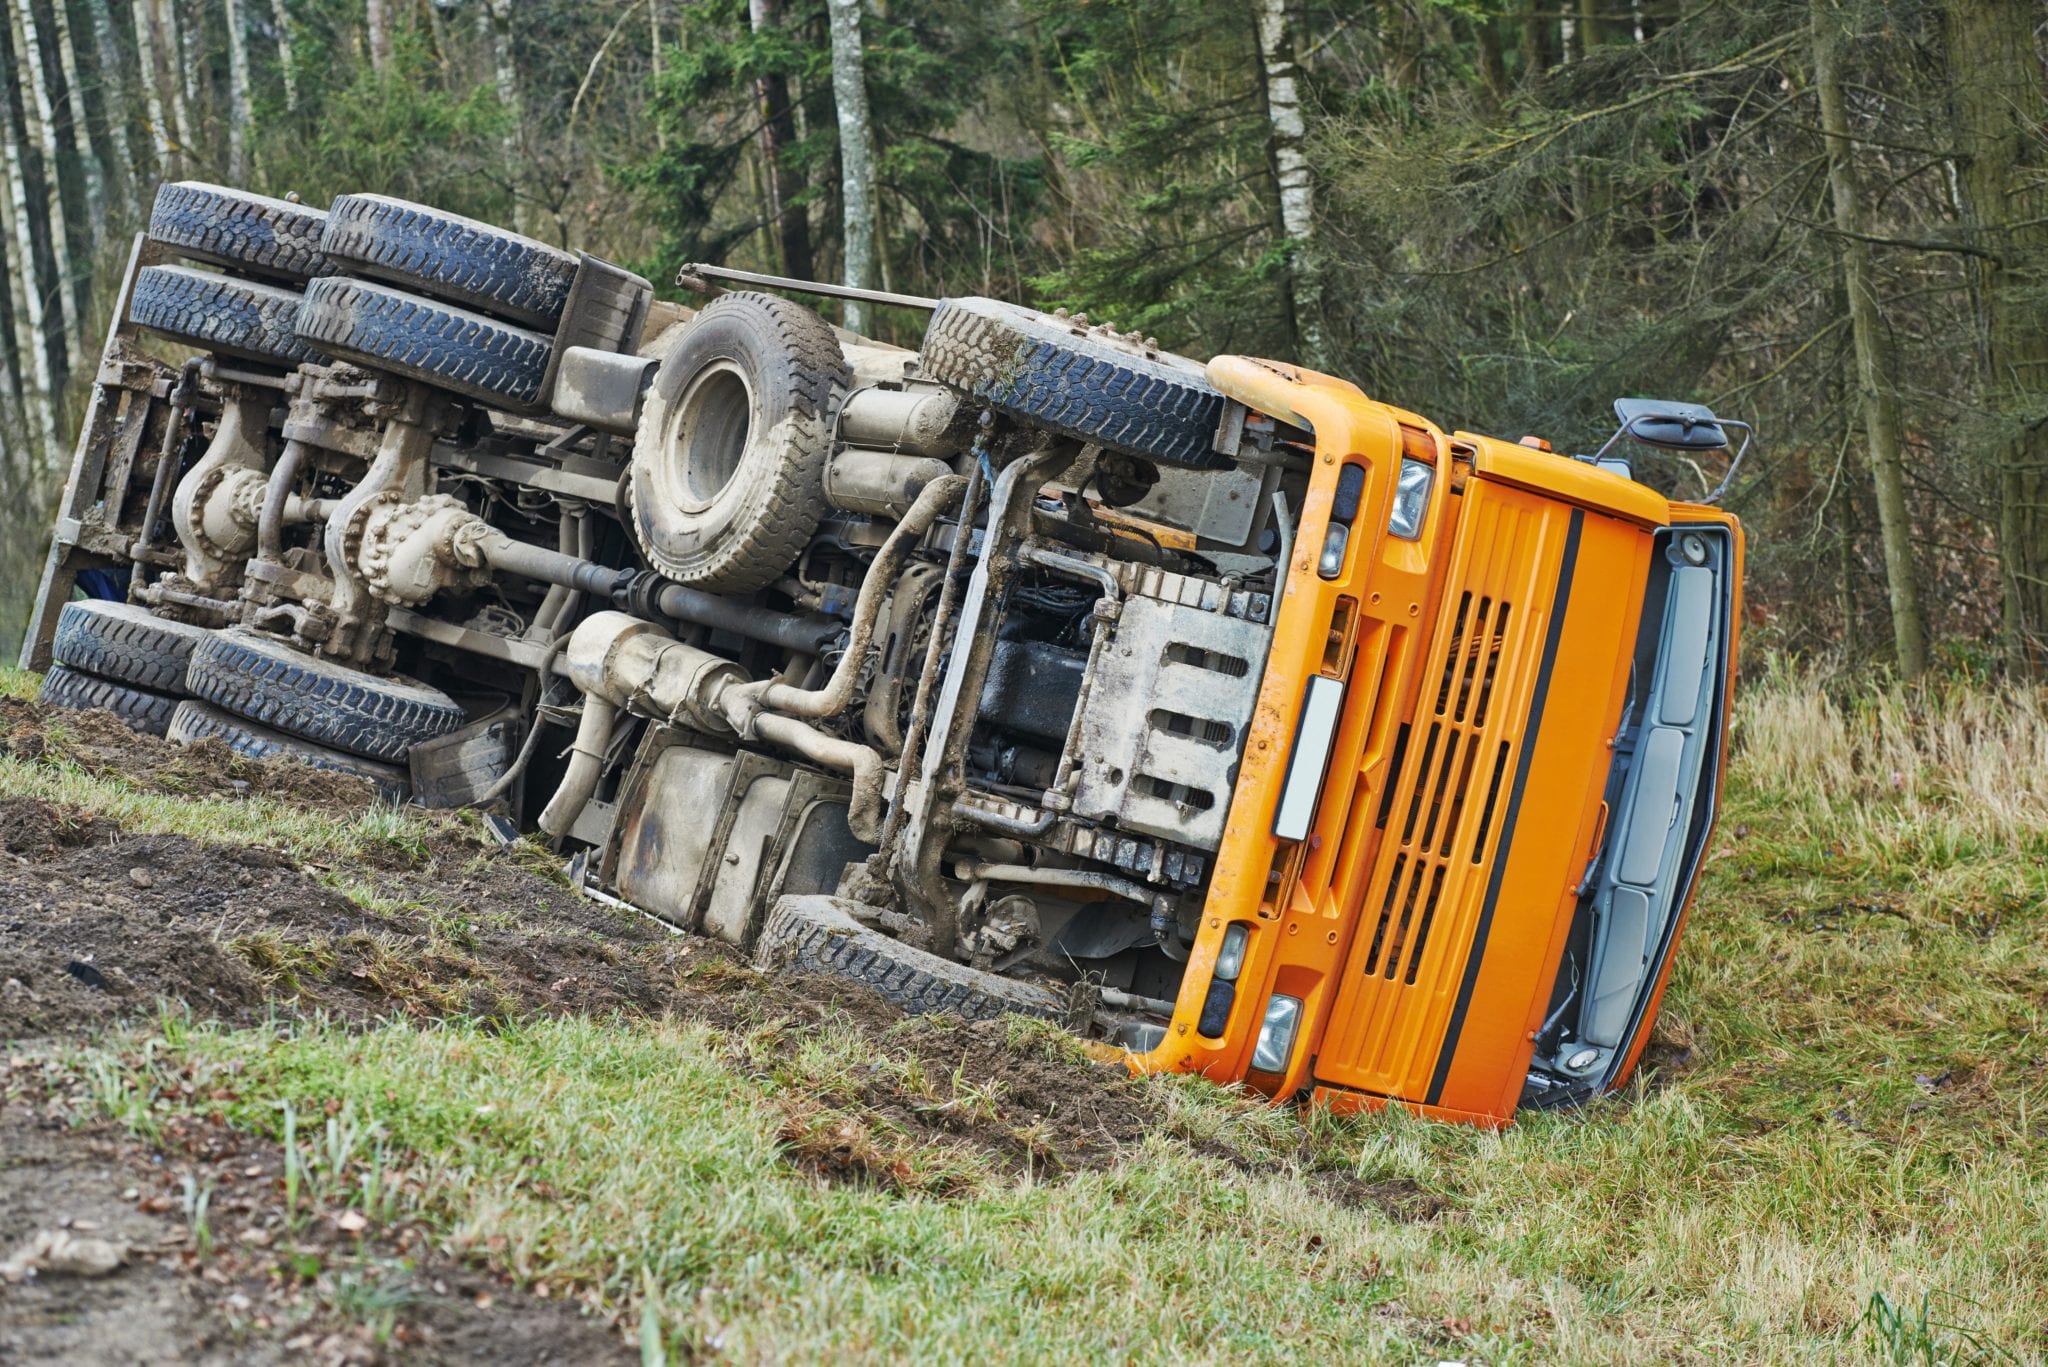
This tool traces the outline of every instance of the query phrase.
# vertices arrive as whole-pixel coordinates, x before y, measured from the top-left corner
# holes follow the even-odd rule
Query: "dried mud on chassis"
[[[556,843],[583,887],[720,942],[767,968],[851,980],[912,1011],[1056,1020],[1135,1061],[1348,1107],[1397,1101],[1443,1116],[1500,1124],[1525,1100],[1568,1105],[1620,1084],[1641,1056],[1717,804],[1740,583],[1740,528],[1711,505],[1674,503],[1633,480],[1616,442],[1708,453],[1747,429],[1690,405],[1618,403],[1621,429],[1584,460],[1439,427],[1328,376],[1235,356],[1200,365],[1109,326],[984,299],[876,299],[931,313],[917,351],[852,335],[736,273],[690,267],[702,309],[655,303],[647,280],[480,223],[368,194],[320,210],[215,186],[166,185],[129,269],[60,520],[29,653],[51,704],[109,708],[145,731],[305,762],[431,806],[478,806]],[[156,359],[149,336],[197,350],[182,366]]]

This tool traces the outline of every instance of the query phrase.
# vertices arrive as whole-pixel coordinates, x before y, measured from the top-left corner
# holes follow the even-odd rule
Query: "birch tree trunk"
[[[8,271],[14,309],[18,363],[22,373],[24,423],[38,447],[35,464],[47,463],[56,449],[55,382],[51,364],[43,290],[38,275],[30,215],[30,198],[22,131],[13,118],[11,102],[0,94],[0,144],[4,144],[6,179],[6,222],[14,268]]]
[[[178,12],[178,0],[149,0],[157,15],[162,37],[157,60],[165,64],[173,119],[173,140],[178,149],[181,164],[188,166],[195,158],[194,128],[190,113],[189,87],[192,65],[185,40],[183,19]]]
[[[272,0],[272,7],[277,34],[278,62],[288,111],[296,112],[298,105],[297,79],[291,37],[290,19],[285,0]]]
[[[1863,220],[1862,189],[1855,161],[1840,60],[1847,17],[1838,0],[1812,0],[1811,25],[1815,83],[1829,162],[1829,177],[1835,225],[1840,235],[1836,246],[1851,323],[1858,395],[1878,513],[1897,663],[1901,678],[1918,679],[1927,666],[1926,630],[1919,595],[1903,469],[1902,441],[1889,334],[1879,314]]]
[[[502,144],[505,176],[513,192],[513,225],[516,231],[531,235],[532,210],[527,198],[520,190],[518,169],[521,163],[524,122],[511,30],[512,0],[487,0],[479,10],[479,20],[492,56],[497,94],[510,119]]]
[[[125,211],[134,201],[134,182],[137,172],[130,145],[130,111],[123,75],[123,64],[107,0],[89,0],[98,70],[100,101],[111,157],[106,169],[110,200]]]
[[[2040,669],[2048,630],[2048,312],[2039,298],[2048,273],[2048,146],[2040,131],[2048,90],[2033,38],[2039,7],[2014,0],[1947,0],[1943,12],[1959,173],[1969,232],[1986,257],[1972,259],[1981,311],[1979,343],[1990,429],[1989,458],[1999,483],[2004,636],[2008,663],[2015,668]]]
[[[876,237],[876,196],[874,140],[866,89],[861,33],[861,0],[828,0],[833,88],[840,139],[844,241],[843,283],[853,288],[871,288],[875,275]],[[844,327],[860,333],[867,327],[867,305],[850,299],[844,306]]]
[[[786,150],[797,140],[788,79],[782,72],[764,73],[756,82],[756,97],[761,124],[760,139],[767,172],[771,214],[776,225],[783,273],[800,278],[811,279],[813,268],[807,207],[792,202],[800,196],[803,186],[787,163]],[[780,28],[783,21],[780,0],[749,0],[750,27],[756,35]]]
[[[10,291],[0,295],[0,321],[5,323],[0,329],[0,469],[5,467],[13,451],[9,438],[14,435],[13,424],[27,414],[22,404],[23,386],[17,372],[17,326],[20,311],[18,274],[13,268],[13,241],[10,228],[11,212],[6,206],[6,195],[0,191],[0,271],[5,273],[10,283]]]
[[[74,149],[85,180],[88,208],[93,224],[104,223],[106,204],[106,172],[92,144],[85,96],[66,0],[52,0],[51,9],[59,66],[65,83],[68,116]]]
[[[76,285],[63,200],[61,171],[50,90],[41,55],[41,41],[31,0],[14,0],[12,22],[17,68],[27,74],[26,122],[40,152],[43,170],[44,208],[57,280],[58,319],[62,332],[62,353],[68,362],[78,353],[81,329],[75,291]]]
[[[178,178],[181,171],[176,151],[177,143],[168,118],[168,102],[164,97],[159,59],[161,53],[162,33],[155,14],[155,0],[131,0],[132,19],[136,36],[137,56],[145,98],[146,113],[158,177],[167,181]]]
[[[253,122],[247,41],[238,0],[224,0],[229,62],[228,171],[230,184],[245,185],[249,178],[249,139]]]
[[[663,69],[661,14],[660,0],[649,0],[649,22],[650,38],[649,61],[653,87],[658,89]],[[658,150],[666,150],[666,127],[664,121],[658,118],[654,120],[654,130]]]
[[[392,59],[392,44],[389,18],[384,0],[366,0],[366,23],[368,35],[369,55],[373,71],[380,75],[388,74]]]
[[[1299,77],[1293,29],[1286,0],[1257,0],[1256,22],[1269,130],[1268,147],[1278,202],[1279,224],[1289,252],[1286,305],[1293,331],[1304,353],[1299,359],[1318,369],[1325,364],[1319,293],[1311,260],[1314,219],[1313,181],[1304,148],[1306,130],[1300,102]]]

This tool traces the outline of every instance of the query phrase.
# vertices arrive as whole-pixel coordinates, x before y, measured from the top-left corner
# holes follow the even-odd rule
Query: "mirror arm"
[[[1742,442],[1721,481],[1701,502],[1709,506],[1717,505],[1730,488],[1753,442],[1753,429],[1749,423],[1731,419],[1717,419],[1726,428],[1736,428],[1742,432]]]

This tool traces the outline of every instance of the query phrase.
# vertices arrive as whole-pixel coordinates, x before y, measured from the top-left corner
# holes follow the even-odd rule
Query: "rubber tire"
[[[306,343],[332,356],[421,381],[491,404],[532,410],[538,404],[552,345],[548,337],[466,310],[370,282],[343,277],[326,277],[310,283],[298,312],[299,333]]]
[[[191,346],[264,364],[293,368],[304,362],[321,359],[298,333],[302,296],[295,290],[191,267],[170,265],[145,267],[137,272],[128,306],[131,322]]]
[[[371,194],[351,194],[336,199],[329,210],[320,248],[344,270],[374,277],[493,316],[552,332],[559,323],[580,261],[575,256],[529,238],[484,223],[401,200]]]
[[[95,677],[61,665],[54,665],[45,673],[37,698],[44,705],[74,710],[103,710],[111,712],[132,730],[161,737],[166,734],[180,699]]]
[[[836,899],[825,895],[780,898],[761,932],[754,958],[766,970],[816,973],[856,982],[874,990],[910,1014],[953,1015],[972,1021],[995,1019],[1012,1013],[1057,1020],[1064,1015],[1064,1001],[1053,993],[1023,982],[957,964],[896,940],[853,919]]]
[[[1076,334],[1067,321],[1002,301],[970,297],[943,300],[933,314],[921,348],[921,373],[1020,423],[1171,466],[1208,470],[1231,469],[1234,463],[1213,450],[1225,403],[1196,361],[1168,353],[1146,356],[1140,350],[1093,333]]]
[[[298,760],[317,769],[366,779],[377,787],[381,795],[396,801],[406,800],[410,790],[410,771],[398,766],[382,764],[287,736],[200,702],[189,699],[175,705],[165,732],[172,742],[185,745],[206,738],[219,739],[237,755],[264,762],[282,759]]]
[[[52,639],[52,656],[57,662],[83,672],[160,694],[184,696],[187,670],[195,647],[214,634],[210,629],[158,617],[142,605],[104,600],[79,600],[63,604]]]
[[[413,746],[460,728],[467,720],[461,707],[440,691],[403,678],[382,678],[331,661],[319,659],[239,627],[211,635],[194,653],[186,681],[189,693],[234,715],[314,743],[389,764],[404,764]]]
[[[629,474],[630,528],[650,563],[671,579],[708,591],[745,594],[773,583],[798,558],[827,510],[822,473],[833,446],[832,409],[852,384],[851,370],[830,327],[816,313],[796,303],[760,293],[737,292],[714,299],[679,334],[661,361],[643,403]],[[680,487],[688,472],[679,453],[681,405],[701,373],[721,363],[736,371],[753,393],[745,447],[729,480],[701,509],[687,506]]]
[[[172,249],[177,255],[296,284],[330,271],[319,245],[328,215],[312,207],[241,190],[193,181],[166,183],[159,187],[149,221],[147,238]]]

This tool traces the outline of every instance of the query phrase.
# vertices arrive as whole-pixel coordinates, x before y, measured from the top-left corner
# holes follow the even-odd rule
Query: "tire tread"
[[[164,736],[180,703],[178,698],[94,676],[60,664],[53,666],[45,673],[37,699],[45,705],[73,710],[105,710],[113,714],[132,729],[149,735]]]
[[[1084,337],[1052,338],[1052,325],[1034,331],[1029,312],[977,299],[944,300],[930,322],[921,350],[922,373],[1020,422],[1173,466],[1198,469],[1227,469],[1232,463],[1212,450],[1225,399],[1196,371],[1128,355]]]
[[[552,330],[560,321],[578,265],[577,257],[518,234],[413,203],[358,193],[335,199],[328,213],[321,249],[332,259],[356,270],[528,326]]]
[[[1058,1020],[1063,1004],[1054,994],[1027,983],[953,963],[855,922],[828,898],[789,897],[777,902],[761,933],[755,958],[765,966],[832,976],[865,985],[912,1014],[954,1015],[971,1021],[990,1020],[1014,1013]]]
[[[187,681],[191,694],[234,715],[301,739],[387,764],[404,764],[413,746],[459,728],[466,719],[460,706],[440,692],[401,680],[384,680],[230,630],[207,639],[194,653]]]

